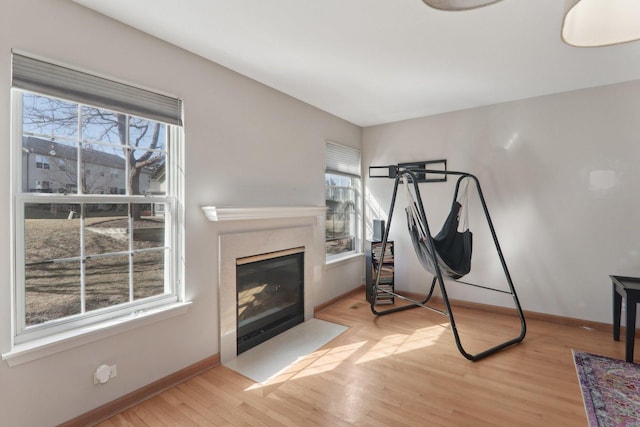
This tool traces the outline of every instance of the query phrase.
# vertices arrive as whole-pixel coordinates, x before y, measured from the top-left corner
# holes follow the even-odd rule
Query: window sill
[[[326,260],[325,265],[325,269],[330,268],[336,267],[342,264],[353,261],[357,259],[360,259],[364,257],[364,253],[354,253],[352,254],[346,255],[342,257],[338,257],[330,259],[331,260]]]
[[[186,313],[192,302],[182,302],[147,310],[142,313],[138,313],[113,319],[103,322],[74,330],[15,345],[10,351],[2,354],[2,359],[6,361],[10,367],[16,366],[93,342],[136,328]]]

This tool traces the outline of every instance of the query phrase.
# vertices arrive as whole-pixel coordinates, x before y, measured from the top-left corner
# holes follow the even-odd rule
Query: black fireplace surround
[[[237,351],[238,355],[300,323],[304,322],[304,248],[296,248],[289,250],[240,259],[236,260],[237,320]]]

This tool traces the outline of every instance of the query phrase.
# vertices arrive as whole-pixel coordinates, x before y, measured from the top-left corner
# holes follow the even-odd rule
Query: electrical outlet
[[[101,364],[94,372],[94,384],[106,384],[109,380],[117,375],[117,370],[116,365],[111,365]]]

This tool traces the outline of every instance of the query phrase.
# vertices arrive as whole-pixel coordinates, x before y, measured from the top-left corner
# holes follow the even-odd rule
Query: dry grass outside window
[[[33,325],[80,313],[80,261],[49,262],[64,253],[68,256],[79,256],[79,239],[80,219],[69,219],[29,219],[25,221],[26,234],[25,241],[27,265],[25,273],[26,307],[26,325]],[[158,230],[141,238],[134,237],[134,249],[159,248],[155,251],[129,254],[116,254],[86,259],[85,270],[86,294],[86,312],[129,302],[129,256],[133,256],[133,266],[134,299],[140,299],[164,293],[164,261],[165,251],[162,247],[163,243],[157,241],[158,234],[164,237],[164,223],[162,218],[135,220],[134,230],[141,229]],[[88,254],[106,254],[126,250],[128,234],[128,221],[126,217],[103,217],[86,219],[85,243]],[[34,262],[28,262],[41,259],[42,263]]]

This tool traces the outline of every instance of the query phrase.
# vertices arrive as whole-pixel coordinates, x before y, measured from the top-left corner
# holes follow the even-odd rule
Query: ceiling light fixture
[[[606,46],[628,42],[640,39],[640,1],[636,0],[566,0],[565,13],[561,36],[563,41],[571,46],[582,47],[593,47]]]
[[[498,2],[502,0],[423,0],[427,5],[433,8],[442,10],[451,11],[457,11],[473,9],[485,6],[487,6]]]

